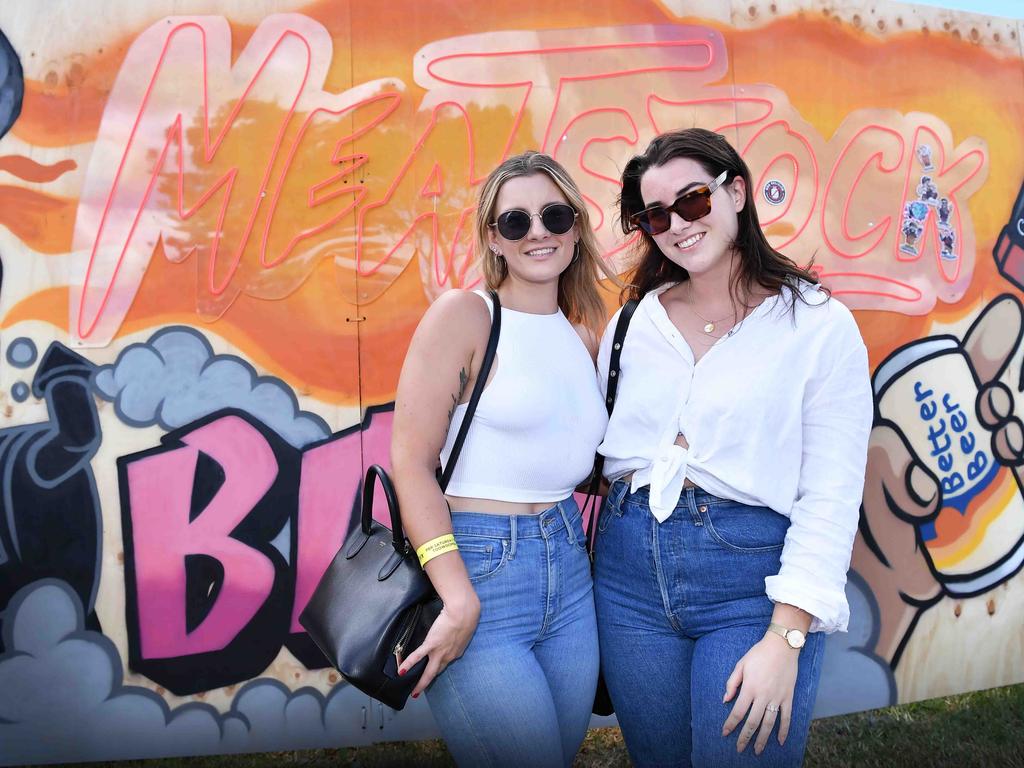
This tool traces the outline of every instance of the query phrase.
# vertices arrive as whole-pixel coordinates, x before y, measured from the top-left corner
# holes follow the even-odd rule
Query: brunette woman
[[[724,137],[703,129],[687,129],[661,135],[625,166],[619,212],[626,232],[638,232],[639,262],[629,296],[640,300],[623,344],[617,401],[601,451],[611,486],[597,539],[595,585],[603,671],[631,757],[638,766],[798,765],[801,761],[820,674],[825,634],[846,629],[849,612],[844,587],[857,525],[872,410],[866,350],[851,312],[818,284],[817,278],[772,248],[759,226],[748,167]],[[612,333],[606,331],[598,366],[607,375]]]

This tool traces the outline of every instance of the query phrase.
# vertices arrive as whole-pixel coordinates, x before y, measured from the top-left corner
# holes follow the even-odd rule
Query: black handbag
[[[360,529],[348,538],[327,568],[298,621],[344,679],[363,692],[394,709],[401,710],[426,667],[426,657],[400,677],[397,673],[400,659],[420,645],[443,606],[419,562],[416,553],[404,535],[396,494],[390,478],[379,465],[369,467],[362,489]],[[493,318],[484,358],[463,420],[448,461],[438,481],[443,493],[448,485],[494,359],[500,331],[501,307],[497,294],[492,290]],[[391,530],[372,519],[375,480],[381,483],[389,510]]]
[[[610,418],[612,413],[618,384],[621,377],[620,359],[623,343],[632,317],[639,303],[635,298],[623,305],[614,331],[606,392],[606,407]],[[614,708],[603,675],[599,674],[598,682],[592,711],[594,715],[607,716],[614,714]],[[597,454],[586,507],[598,496],[603,473],[604,458],[601,454]],[[598,505],[596,514],[592,516],[587,532],[587,548],[591,558],[591,567],[593,571],[595,539],[603,503]]]

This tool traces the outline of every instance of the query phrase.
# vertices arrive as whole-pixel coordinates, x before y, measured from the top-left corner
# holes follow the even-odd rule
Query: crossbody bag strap
[[[621,353],[630,322],[639,303],[639,299],[631,299],[624,304],[619,315],[613,336],[606,391],[606,408],[610,418],[612,414],[618,386],[621,375]],[[597,452],[595,459],[594,471],[590,489],[588,491],[588,502],[596,497],[603,474],[604,456]],[[598,505],[596,514],[587,529],[587,547],[589,552],[593,554],[594,539],[599,520],[602,505]]]
[[[607,385],[606,404],[608,415],[611,416],[613,409],[620,376],[620,362],[622,349],[627,331],[633,315],[639,303],[638,299],[632,299],[624,305],[617,322],[612,345]]]
[[[468,433],[477,406],[486,384],[495,356],[500,334],[501,320],[501,305],[499,297],[496,291],[490,290],[489,294],[493,307],[491,328],[485,352],[469,402],[446,465],[438,481],[442,492],[446,490],[454,471],[460,453]]]

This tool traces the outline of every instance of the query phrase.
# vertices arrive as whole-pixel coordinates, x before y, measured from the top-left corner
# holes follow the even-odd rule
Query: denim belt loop
[[[515,558],[517,538],[517,515],[512,515],[509,517],[510,521],[510,534],[509,557],[511,559]]]
[[[563,502],[559,502],[557,506],[562,518],[567,534],[567,539],[570,544],[575,543],[571,522],[563,505]]]
[[[697,489],[691,486],[683,489],[683,496],[681,500],[685,499],[685,504],[691,515],[691,519],[695,526],[702,526],[703,522],[700,511],[698,509],[695,499]]]
[[[615,507],[620,506],[626,499],[630,492],[630,480],[618,479],[611,483],[611,487],[608,490],[608,501]]]

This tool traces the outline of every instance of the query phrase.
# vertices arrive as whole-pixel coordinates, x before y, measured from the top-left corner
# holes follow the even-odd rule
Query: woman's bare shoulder
[[[416,335],[422,340],[430,342],[445,341],[450,345],[461,346],[462,344],[474,346],[482,339],[486,339],[491,320],[489,301],[474,291],[459,289],[449,289],[439,296],[426,310],[416,330]]]

